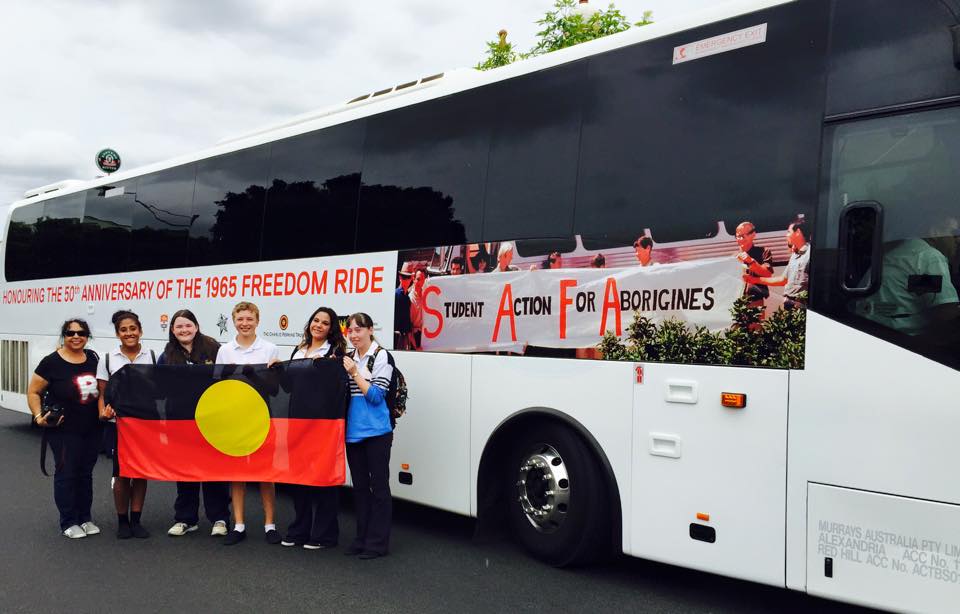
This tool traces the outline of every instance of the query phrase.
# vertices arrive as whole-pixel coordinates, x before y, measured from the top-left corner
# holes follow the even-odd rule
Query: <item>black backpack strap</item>
[[[149,351],[151,356],[152,362],[152,364],[156,365],[157,363],[157,359],[154,350],[150,349]]]
[[[105,361],[107,373],[108,377],[109,377],[111,373],[110,370],[110,352],[107,352],[105,356]]]
[[[290,359],[288,360],[294,360],[294,357],[299,350],[300,348],[299,346],[295,346],[290,356]]]

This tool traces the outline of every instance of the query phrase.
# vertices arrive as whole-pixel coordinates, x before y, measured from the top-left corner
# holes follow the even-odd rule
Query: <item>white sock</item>
[[[238,532],[244,532],[245,530],[245,524],[243,523],[236,523],[234,526],[234,530]]]
[[[274,524],[265,524],[264,527],[265,532],[268,532],[272,530],[276,530],[276,525]]]

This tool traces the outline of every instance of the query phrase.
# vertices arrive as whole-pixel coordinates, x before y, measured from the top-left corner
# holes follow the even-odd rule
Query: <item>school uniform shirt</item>
[[[98,363],[97,368],[96,378],[101,381],[108,382],[111,376],[116,373],[119,369],[128,364],[155,364],[154,359],[154,355],[149,350],[142,347],[140,351],[132,361],[122,352],[120,346],[118,346],[107,353]],[[109,372],[107,364],[107,354],[109,357]],[[110,401],[105,398],[105,403],[109,404]]]
[[[393,369],[389,363],[386,349],[377,354],[375,364],[370,364],[370,358],[380,345],[374,340],[364,356],[357,356],[355,351],[353,358],[357,365],[359,374],[371,384],[366,394],[362,393],[354,378],[350,377],[350,390],[351,396],[348,410],[346,430],[346,443],[354,443],[391,432],[390,411],[386,403],[386,394],[392,378]]]
[[[121,350],[120,345],[107,353],[109,356],[109,372],[108,369],[106,356],[100,360],[97,366],[97,379],[105,382],[122,367],[128,364],[154,364],[154,355],[148,349],[142,348],[135,358],[131,361]]]
[[[319,348],[312,350],[308,353],[306,352],[304,348],[298,348],[291,357],[291,360],[324,357],[330,352],[330,343],[325,341]]]
[[[276,345],[257,336],[252,344],[246,348],[241,347],[235,339],[220,347],[216,359],[216,364],[266,364],[274,360],[279,360],[279,350]]]
[[[93,351],[85,350],[86,359],[84,363],[75,364],[65,360],[56,351],[44,357],[36,368],[35,373],[48,382],[47,391],[49,402],[60,405],[64,413],[63,430],[76,433],[88,433],[97,429],[100,425],[97,403],[99,395],[96,377],[98,365],[98,357]]]

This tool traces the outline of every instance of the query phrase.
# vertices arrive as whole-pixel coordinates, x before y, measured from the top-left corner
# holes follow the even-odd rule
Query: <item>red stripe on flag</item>
[[[260,448],[249,456],[237,457],[224,454],[212,446],[203,436],[194,420],[148,420],[133,418],[118,418],[118,448],[121,476],[166,481],[244,481],[273,482],[322,486],[342,485],[345,481],[344,420],[312,419],[272,419],[268,436]]]

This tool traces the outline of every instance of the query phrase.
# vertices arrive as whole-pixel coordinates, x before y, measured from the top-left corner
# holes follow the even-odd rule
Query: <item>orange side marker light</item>
[[[746,394],[740,393],[729,393],[725,392],[721,394],[721,403],[723,407],[732,408],[744,408],[746,405]]]
[[[697,513],[696,516],[697,519],[703,521],[709,521],[710,519],[710,515],[705,513]]]
[[[411,466],[407,463],[403,463],[402,465],[401,463],[401,469],[404,471],[408,471],[410,467]]]

